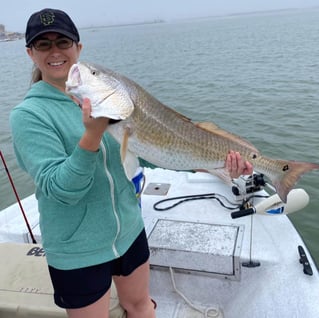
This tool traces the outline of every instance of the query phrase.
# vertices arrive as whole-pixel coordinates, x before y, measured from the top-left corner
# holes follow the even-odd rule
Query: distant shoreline
[[[163,19],[157,19],[149,21],[131,22],[123,23],[119,23],[100,25],[95,25],[80,27],[80,29],[86,30],[91,29],[119,27],[135,26],[162,23],[184,21],[191,20],[195,20],[215,18],[223,18],[240,16],[266,14],[290,12],[294,11],[314,9],[319,9],[319,6],[312,6],[314,7],[302,8],[295,8],[275,9],[271,10],[253,11],[242,12],[225,14],[194,17],[183,18],[175,19],[171,19],[167,21]]]
[[[275,9],[271,10],[253,11],[252,11],[233,13],[217,15],[212,15],[197,17],[187,18],[176,20],[175,21],[199,20],[203,19],[222,18],[232,17],[243,16],[248,16],[268,14],[279,13],[283,13],[287,12],[287,13],[295,11],[305,10],[314,9],[319,9],[319,6],[312,6],[314,7],[296,8]]]
[[[80,27],[79,29],[85,30],[99,28],[104,28],[119,27],[134,26],[143,25],[154,24],[165,23],[166,21],[162,19],[155,19],[157,20],[147,21],[136,22],[126,23],[113,24],[93,26]]]

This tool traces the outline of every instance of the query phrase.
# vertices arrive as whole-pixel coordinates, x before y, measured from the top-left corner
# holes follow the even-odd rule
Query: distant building
[[[5,26],[2,24],[0,24],[0,39],[6,38],[5,37]]]
[[[5,25],[1,24],[0,25],[0,42],[6,41],[10,41],[17,40],[23,38],[24,35],[22,33],[14,32],[6,32],[5,27]]]

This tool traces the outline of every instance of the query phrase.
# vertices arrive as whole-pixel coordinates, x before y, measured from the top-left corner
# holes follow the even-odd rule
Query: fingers
[[[89,99],[88,98],[84,98],[83,101],[81,108],[82,108],[83,119],[84,121],[89,118],[91,117],[91,104]]]
[[[226,169],[227,169],[229,173],[231,178],[237,178],[241,175],[249,175],[253,173],[253,168],[252,164],[247,161],[244,161],[239,152],[230,151],[226,159]]]
[[[246,161],[245,162],[245,168],[243,172],[244,175],[252,175],[253,173],[253,166],[250,162]]]

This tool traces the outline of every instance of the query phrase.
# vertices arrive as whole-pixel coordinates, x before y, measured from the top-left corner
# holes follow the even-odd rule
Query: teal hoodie
[[[18,163],[33,179],[36,186],[36,194],[40,216],[40,226],[43,246],[46,252],[48,264],[58,269],[72,269],[94,265],[114,259],[124,254],[135,239],[142,230],[144,226],[134,187],[131,181],[127,179],[120,158],[120,147],[113,137],[105,132],[98,152],[86,151],[77,145],[84,131],[84,126],[82,122],[82,113],[78,105],[72,101],[69,97],[46,82],[41,81],[32,85],[23,102],[15,107],[10,114],[10,122],[12,131],[14,147]]]

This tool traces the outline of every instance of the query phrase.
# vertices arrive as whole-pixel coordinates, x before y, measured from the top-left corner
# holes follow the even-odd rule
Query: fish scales
[[[164,105],[137,84],[127,79],[121,79],[131,87],[135,87],[131,96],[136,106],[131,116],[126,120],[120,123],[116,124],[118,127],[111,126],[109,130],[120,141],[124,128],[129,127],[131,134],[129,140],[130,149],[150,162],[156,161],[157,164],[165,168],[177,169],[203,169],[203,164],[207,170],[221,168],[224,166],[226,156],[230,149],[240,152],[244,158],[251,156],[251,152],[258,153],[258,149],[251,147],[247,152],[247,147],[243,147],[239,143],[221,136],[214,136],[208,131],[196,126],[191,120],[183,116]],[[156,154],[161,154],[160,159]],[[141,141],[144,145],[141,148]],[[135,94],[137,90],[140,94]]]

